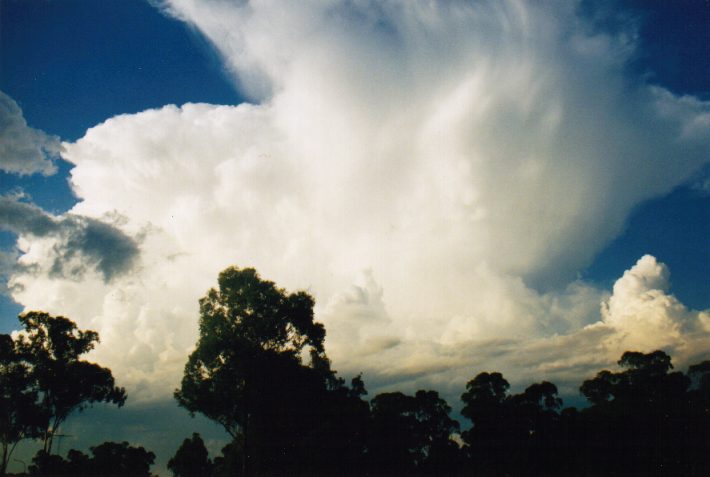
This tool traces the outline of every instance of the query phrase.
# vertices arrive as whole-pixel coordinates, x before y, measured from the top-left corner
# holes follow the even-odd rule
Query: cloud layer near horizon
[[[514,379],[571,378],[614,361],[628,347],[651,350],[662,345],[689,359],[706,343],[708,314],[688,310],[668,293],[667,270],[652,257],[644,257],[618,281],[611,295],[573,278],[605,244],[619,233],[632,206],[676,187],[706,163],[710,134],[710,105],[691,97],[680,97],[626,76],[624,67],[635,50],[629,31],[612,35],[593,30],[568,2],[241,2],[174,0],[163,5],[171,14],[193,25],[212,41],[255,104],[232,106],[186,104],[115,117],[91,129],[61,154],[74,165],[70,179],[80,201],[71,213],[91,218],[119,213],[123,234],[142,237],[140,259],[132,274],[118,277],[108,284],[87,274],[77,281],[50,275],[50,256],[32,236],[20,239],[27,271],[13,275],[14,297],[25,306],[64,314],[100,332],[103,344],[95,353],[139,397],[165,397],[177,383],[197,328],[197,302],[227,265],[252,266],[282,287],[307,289],[317,298],[318,316],[328,329],[327,347],[337,369],[349,373],[362,372],[377,385],[458,386],[481,367],[500,369]]]

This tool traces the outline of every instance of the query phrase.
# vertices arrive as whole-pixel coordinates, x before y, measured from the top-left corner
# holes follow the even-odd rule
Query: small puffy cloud
[[[109,281],[115,276],[126,272],[132,267],[139,252],[136,241],[123,233],[112,225],[93,218],[67,214],[60,217],[54,217],[33,204],[22,202],[15,197],[0,197],[0,228],[27,237],[20,243],[29,243],[34,239],[42,242],[44,252],[51,257],[52,264],[50,270],[51,275],[61,277],[81,278],[88,267],[93,267],[102,274],[104,280]],[[23,251],[29,254],[29,248]]]
[[[55,174],[56,170],[53,160],[59,156],[61,149],[61,142],[57,136],[49,135],[40,130],[29,127],[20,108],[14,100],[0,90],[0,170],[5,172],[23,175],[38,173],[45,175]]]

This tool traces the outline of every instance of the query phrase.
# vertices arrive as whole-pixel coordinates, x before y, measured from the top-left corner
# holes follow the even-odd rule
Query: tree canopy
[[[30,368],[18,352],[16,344],[9,335],[0,335],[0,443],[2,447],[2,454],[0,464],[0,475],[5,475],[8,463],[17,444],[23,439],[40,437],[47,421],[42,409],[37,402],[38,394],[33,382]]]
[[[174,456],[168,462],[167,466],[172,472],[175,477],[208,477],[212,474],[213,466],[209,458],[208,452],[205,447],[204,442],[198,433],[193,433],[192,437],[184,440]]]
[[[48,476],[97,477],[153,477],[149,470],[155,460],[155,454],[139,446],[133,446],[125,442],[106,442],[90,448],[91,457],[75,449],[69,450],[66,459],[41,450],[36,454],[29,469],[31,475]]]
[[[297,452],[293,438],[313,423],[313,403],[327,391],[328,384],[334,382],[323,346],[325,331],[322,325],[314,321],[313,311],[314,299],[305,292],[288,293],[270,281],[261,279],[253,268],[241,269],[230,267],[218,275],[218,289],[211,289],[200,301],[200,335],[195,349],[188,359],[180,388],[174,392],[178,403],[192,413],[199,412],[222,425],[231,436],[242,443],[242,463],[244,472],[273,464],[275,458]]]
[[[43,312],[31,311],[18,316],[24,330],[19,336],[16,344],[18,352],[28,367],[33,384],[37,392],[41,411],[47,418],[43,436],[45,452],[51,453],[53,438],[61,425],[72,412],[82,410],[87,406],[97,402],[113,403],[122,406],[126,399],[125,389],[116,386],[111,371],[96,364],[81,360],[80,356],[93,349],[99,338],[97,332],[79,330],[74,322],[62,316],[55,317]]]

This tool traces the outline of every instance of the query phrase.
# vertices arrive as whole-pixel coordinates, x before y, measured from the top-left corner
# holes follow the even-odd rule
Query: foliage
[[[192,438],[185,439],[174,455],[168,462],[167,466],[172,472],[175,477],[209,477],[212,473],[212,464],[209,459],[208,453],[203,441],[198,433],[193,433]]]
[[[92,457],[72,448],[67,455],[67,460],[57,455],[52,455],[41,449],[34,457],[29,470],[32,475],[73,476],[82,477],[97,476],[112,476],[151,477],[150,468],[155,460],[155,454],[141,447],[130,446],[128,442],[106,442],[91,448]]]
[[[9,335],[1,334],[0,339],[0,444],[2,448],[2,454],[0,464],[0,475],[5,475],[8,463],[17,444],[23,439],[39,437],[45,427],[47,420],[37,402],[37,393],[30,374],[30,369],[19,354],[15,343]]]
[[[618,363],[623,370],[615,373],[608,370],[601,371],[593,378],[585,381],[579,389],[593,405],[583,411],[585,432],[578,440],[583,444],[588,442],[590,450],[600,447],[596,440],[607,443],[605,459],[600,471],[623,474],[635,472],[651,475],[690,475],[694,473],[693,465],[703,460],[698,453],[697,438],[708,432],[696,427],[701,416],[694,417],[688,391],[692,380],[680,372],[672,372],[673,367],[670,356],[658,350],[651,353],[625,352]],[[694,459],[687,458],[694,453]]]
[[[439,397],[438,392],[420,390],[413,396],[407,396],[400,392],[378,394],[371,402],[372,416],[372,426],[369,447],[372,468],[373,472],[384,472],[389,475],[407,475],[432,472],[440,475],[457,467],[458,447],[451,439],[451,435],[460,428],[458,422],[449,417],[451,410],[446,401]]]
[[[46,313],[33,311],[20,315],[19,319],[24,328],[24,332],[20,334],[16,344],[18,352],[29,367],[31,378],[38,393],[39,405],[43,414],[48,416],[43,436],[45,452],[51,453],[53,438],[61,425],[73,411],[81,410],[95,402],[116,403],[120,408],[124,403],[126,398],[125,389],[116,387],[111,371],[96,364],[81,360],[80,356],[90,351],[98,341],[98,334],[93,331],[83,331],[78,329],[75,323],[64,317],[54,317]]]
[[[174,393],[178,403],[192,413],[199,412],[222,425],[231,436],[241,442],[243,472],[254,472],[279,466],[281,462],[298,461],[302,453],[297,436],[314,424],[314,402],[321,402],[330,385],[335,382],[323,349],[324,327],[313,319],[313,298],[305,292],[288,293],[271,282],[260,278],[254,269],[240,269],[231,267],[219,274],[218,289],[211,289],[200,301],[200,336],[195,350],[189,357],[180,389]],[[310,355],[310,367],[303,363],[304,355]]]
[[[549,470],[551,457],[549,447],[558,429],[559,421],[559,413],[562,403],[555,385],[546,381],[530,385],[520,394],[510,395],[508,391],[510,386],[500,373],[491,373],[483,372],[467,383],[466,391],[461,398],[465,405],[461,413],[472,421],[473,427],[461,435],[466,443],[471,463],[480,473],[486,474],[517,473]]]

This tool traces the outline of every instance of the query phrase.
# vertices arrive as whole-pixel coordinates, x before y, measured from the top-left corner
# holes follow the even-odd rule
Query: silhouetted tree
[[[361,375],[354,377],[348,387],[341,378],[335,378],[332,372],[326,375],[326,389],[312,396],[310,419],[300,431],[300,452],[307,456],[311,463],[302,470],[309,475],[362,475],[366,472],[365,459],[370,413],[369,404],[361,398],[367,394]]]
[[[102,476],[151,477],[150,468],[153,464],[155,459],[155,454],[141,447],[130,446],[127,442],[104,442],[104,443],[91,448],[92,458],[74,448],[69,451],[66,459],[56,455],[49,454],[43,450],[38,451],[32,461],[29,470],[32,475],[47,476],[56,476],[95,477]]]
[[[240,436],[223,447],[220,456],[215,457],[212,469],[214,477],[232,477],[237,475],[241,475],[243,468],[242,461],[243,457],[242,453],[243,449],[243,445],[240,441]]]
[[[209,477],[212,473],[212,464],[209,459],[208,452],[203,441],[198,433],[193,433],[192,438],[184,440],[174,456],[169,460],[167,466],[172,472],[175,477]]]
[[[523,393],[512,395],[508,394],[509,384],[500,373],[489,373],[483,372],[467,383],[466,392],[461,396],[464,403],[462,414],[472,421],[473,427],[461,435],[468,446],[472,466],[480,473],[487,475],[536,475],[540,473],[550,474],[554,462],[558,457],[555,453],[555,442],[559,426],[559,413],[562,403],[555,385],[546,381],[533,384],[526,388]]]
[[[457,431],[459,426],[457,422],[449,417],[450,407],[435,391],[426,391],[420,390],[413,397],[397,392],[379,394],[371,401],[372,417],[372,425],[369,452],[374,472],[383,472],[388,475],[405,475],[419,473],[437,473],[441,475],[455,471],[455,464],[458,460],[458,447],[450,438],[453,432]]]
[[[34,387],[29,368],[17,351],[16,344],[9,335],[0,334],[0,443],[2,447],[2,452],[0,464],[0,475],[5,475],[8,463],[16,446],[22,439],[39,437],[46,425],[47,420],[37,402],[37,392]]]
[[[691,379],[679,372],[672,372],[671,358],[662,351],[644,353],[628,351],[624,353],[618,363],[623,370],[619,372],[604,370],[582,384],[580,390],[593,405],[584,411],[584,421],[586,440],[585,448],[589,450],[587,461],[591,464],[593,456],[603,456],[594,463],[595,470],[611,475],[689,475],[692,471],[689,453],[695,445],[693,436],[689,436],[690,408],[687,394]]]
[[[114,379],[110,370],[80,359],[82,355],[93,349],[99,338],[96,332],[79,330],[74,322],[64,317],[54,317],[46,313],[33,311],[22,314],[18,317],[25,330],[19,336],[16,345],[25,362],[29,364],[31,377],[38,392],[39,404],[44,415],[49,416],[43,437],[44,443],[43,449],[50,454],[53,438],[60,426],[73,411],[80,411],[95,402],[116,403],[120,408],[126,400],[125,390],[115,386]]]
[[[459,430],[459,423],[450,417],[451,408],[446,402],[436,391],[430,391],[418,390],[415,395],[415,415],[417,422],[418,433],[421,441],[424,458],[418,466],[420,472],[433,475],[452,475],[458,472],[461,462],[461,451],[459,445],[452,440],[452,435]]]
[[[155,459],[155,454],[141,447],[130,446],[128,442],[106,442],[98,446],[90,448],[93,455],[90,465],[95,476],[116,476],[121,475],[139,477],[150,477],[150,468],[153,464]]]
[[[33,457],[32,462],[28,468],[30,475],[45,476],[65,476],[69,475],[86,476],[86,468],[78,469],[68,461],[58,455],[50,454],[41,449]],[[82,453],[77,451],[72,454],[72,458],[79,456],[89,458]]]
[[[242,464],[244,473],[265,471],[264,466],[276,466],[297,451],[298,435],[313,421],[315,401],[326,389],[328,379],[332,377],[323,348],[325,329],[313,319],[313,298],[305,292],[287,293],[272,282],[261,279],[255,270],[230,267],[218,275],[218,289],[212,289],[200,301],[200,336],[195,350],[189,357],[180,389],[174,391],[178,403],[192,413],[199,412],[222,425],[233,439],[240,439],[242,446]],[[310,366],[303,365],[303,353],[310,355]]]
[[[472,422],[472,428],[462,433],[462,437],[467,447],[474,468],[480,472],[487,473],[501,474],[508,466],[510,455],[508,455],[510,438],[509,434],[511,430],[509,408],[509,382],[503,378],[501,373],[495,372],[491,373],[483,372],[467,383],[466,390],[460,397],[464,404],[461,414]]]
[[[523,393],[513,395],[509,398],[512,416],[511,420],[513,447],[517,455],[512,459],[517,467],[517,473],[523,469],[530,475],[536,475],[542,473],[550,473],[559,460],[556,443],[558,436],[559,413],[562,407],[562,400],[558,396],[558,391],[556,386],[550,382],[545,381],[528,386]]]

